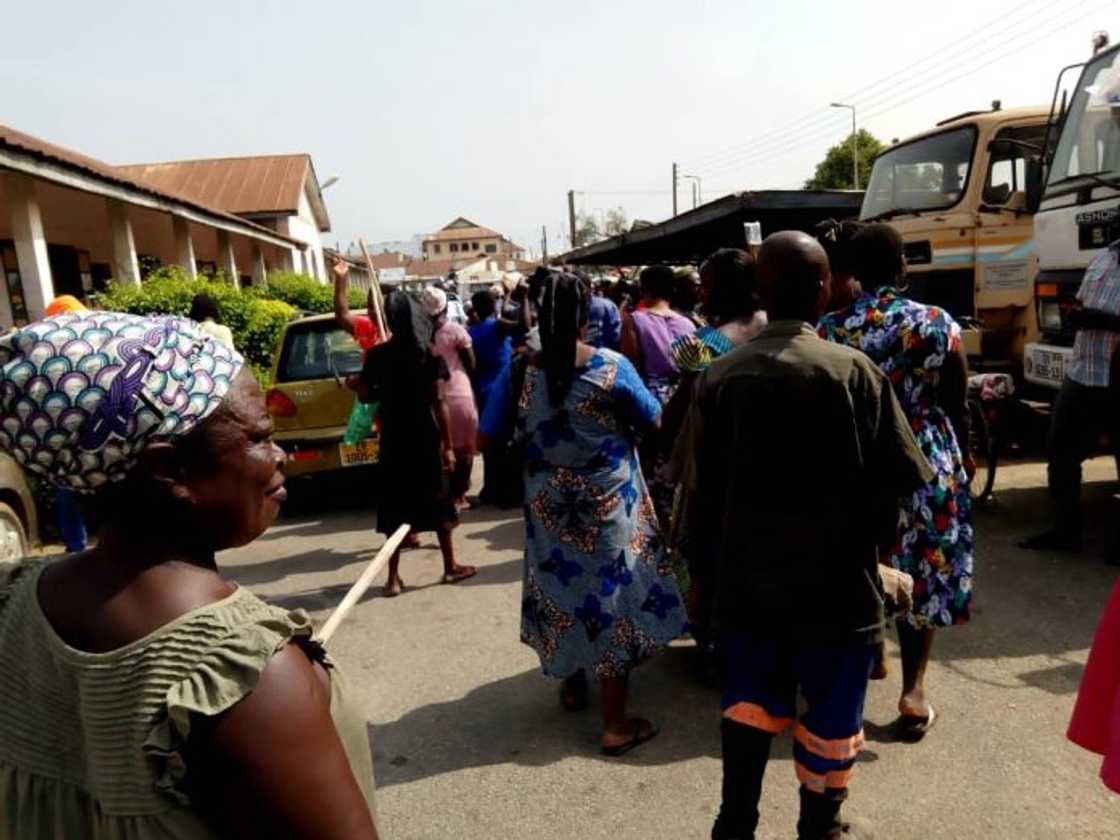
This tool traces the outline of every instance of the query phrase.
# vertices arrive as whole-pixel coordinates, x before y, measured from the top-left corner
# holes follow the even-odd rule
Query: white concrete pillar
[[[182,268],[189,278],[193,279],[197,277],[197,270],[196,259],[188,220],[181,217],[172,216],[172,220],[175,243],[175,249],[177,264]]]
[[[217,233],[218,247],[218,255],[217,259],[218,269],[224,272],[235,288],[240,288],[240,276],[230,234],[228,231],[218,229]]]
[[[251,255],[252,261],[252,284],[255,286],[263,286],[267,281],[267,268],[261,246],[259,242],[254,241],[252,245]]]
[[[107,214],[111,234],[113,257],[112,267],[114,280],[127,284],[140,284],[140,274],[133,233],[128,215],[127,205],[117,199],[106,199]]]
[[[12,235],[15,247],[26,307],[30,318],[34,320],[42,317],[48,304],[55,296],[40,208],[37,202],[34,181],[23,173],[9,172],[6,177],[6,191],[11,221]],[[0,317],[5,317],[5,325],[12,325],[12,313],[6,292],[3,299],[8,312],[0,311]]]

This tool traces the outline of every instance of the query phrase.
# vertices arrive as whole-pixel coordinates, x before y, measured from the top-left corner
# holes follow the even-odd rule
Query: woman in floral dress
[[[543,351],[530,360],[517,404],[516,435],[524,442],[526,530],[521,639],[538,653],[544,674],[565,680],[561,695],[565,707],[574,711],[586,705],[588,675],[600,680],[605,724],[600,744],[607,755],[619,755],[657,735],[657,728],[648,721],[626,716],[627,677],[631,669],[686,630],[686,614],[657,527],[656,517],[635,449],[635,433],[655,427],[661,407],[624,356],[606,349],[596,349],[580,341],[586,324],[588,293],[583,281],[571,274],[549,272],[542,284],[539,324]],[[489,410],[481,423],[484,430],[494,426]],[[500,385],[509,393],[508,378]]]
[[[967,364],[962,351],[960,326],[943,310],[907,299],[896,290],[906,273],[901,238],[891,226],[869,225],[851,240],[855,277],[849,282],[834,285],[832,305],[841,308],[823,318],[818,328],[822,337],[857,348],[868,354],[889,377],[936,478],[904,504],[891,564],[914,577],[913,606],[898,622],[903,671],[900,722],[906,733],[915,738],[923,736],[935,720],[935,711],[924,695],[924,677],[936,628],[963,624],[969,621],[973,570],[973,536],[969,482],[974,466],[962,453],[961,443],[968,441]]]

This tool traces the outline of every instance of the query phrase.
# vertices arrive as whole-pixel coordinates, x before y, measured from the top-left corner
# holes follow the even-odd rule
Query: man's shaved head
[[[815,324],[821,315],[829,294],[830,276],[828,257],[821,245],[810,235],[796,231],[784,231],[769,235],[762,244],[757,263],[757,281],[761,300],[770,320],[800,320]]]

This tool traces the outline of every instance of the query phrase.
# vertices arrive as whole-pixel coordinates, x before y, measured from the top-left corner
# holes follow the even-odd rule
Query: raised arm
[[[339,326],[352,336],[356,334],[357,328],[355,319],[349,308],[348,299],[348,279],[349,265],[340,259],[335,259],[331,269],[334,275],[334,295],[333,299],[335,319]],[[368,301],[372,304],[372,290]]]
[[[377,834],[369,807],[356,780],[330,714],[330,675],[321,664],[314,664],[299,646],[289,644],[269,661],[252,692],[201,732],[202,768],[197,777],[205,792],[204,799],[223,836],[240,837],[281,837],[311,840],[330,837],[376,840]]]

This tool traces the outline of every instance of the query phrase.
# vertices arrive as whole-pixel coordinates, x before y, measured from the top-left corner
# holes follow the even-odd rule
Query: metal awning
[[[660,262],[678,264],[698,263],[720,247],[743,247],[745,243],[743,222],[759,222],[764,236],[777,231],[792,229],[810,231],[816,223],[828,218],[844,219],[858,216],[863,196],[863,191],[839,190],[812,191],[796,190],[764,190],[731,194],[650,227],[632,231],[571,251],[557,258],[558,262],[589,265],[644,265]]]

